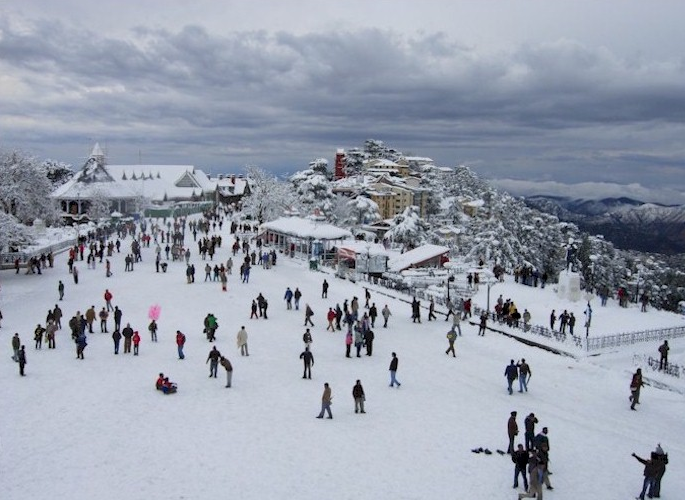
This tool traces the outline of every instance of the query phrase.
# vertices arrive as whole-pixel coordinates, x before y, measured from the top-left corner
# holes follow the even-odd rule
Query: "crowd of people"
[[[276,267],[277,252],[266,248],[260,238],[236,234],[238,230],[253,231],[253,225],[231,222],[231,254],[226,261],[213,262],[222,247],[222,235],[209,233],[223,228],[224,218],[217,213],[210,213],[198,221],[187,221],[183,218],[168,222],[166,226],[143,221],[139,224],[127,223],[113,233],[95,233],[84,236],[68,253],[68,265],[76,286],[78,282],[77,261],[86,259],[91,266],[121,252],[123,240],[131,236],[130,254],[125,251],[125,271],[132,271],[143,259],[142,249],[154,243],[156,273],[165,272],[168,265],[161,257],[164,250],[167,261],[171,250],[175,259],[185,258],[187,284],[195,283],[195,268],[189,246],[185,246],[186,230],[191,233],[198,246],[198,255],[204,262],[204,282],[220,282],[224,292],[239,252],[243,253],[240,269],[240,283],[249,283],[251,268],[260,264],[265,271]],[[356,358],[372,357],[377,319],[383,317],[382,329],[388,329],[392,313],[387,303],[379,310],[368,287],[364,287],[364,305],[356,295],[339,301],[327,280],[323,279],[319,304],[329,302],[327,310],[315,311],[313,304],[313,291],[288,286],[284,292],[285,309],[288,314],[298,312],[303,303],[303,349],[299,357],[303,365],[303,379],[311,379],[314,362],[314,318],[325,315],[329,332],[344,331],[345,358],[353,358],[352,347],[356,350]],[[518,432],[517,413],[512,411],[508,425],[509,446],[507,451],[514,463],[514,487],[518,487],[520,477],[526,492],[518,496],[542,498],[542,486],[552,489],[549,480],[549,440],[547,426],[535,435],[536,416],[532,413],[525,418],[525,442],[514,446]],[[68,327],[76,349],[76,358],[83,360],[88,343],[87,334],[93,334],[95,320],[100,319],[100,333],[109,333],[110,314],[114,321],[112,332],[114,355],[119,355],[120,341],[124,341],[123,354],[140,355],[141,333],[128,321],[122,329],[123,310],[112,302],[117,299],[110,288],[106,288],[102,296],[104,303],[99,309],[93,304],[69,317]],[[452,324],[446,335],[448,343],[446,354],[457,358],[455,343],[462,334],[461,322],[472,317],[472,304],[468,297],[455,303],[448,302],[445,322],[452,318]],[[56,332],[62,328],[63,310],[57,304],[48,311],[44,327],[39,323],[34,332],[35,349],[40,350],[44,340],[50,349],[55,349]],[[495,309],[497,320],[518,328],[521,321],[525,330],[530,327],[531,317],[527,309],[520,313],[514,301],[499,296]],[[532,370],[524,358],[515,363],[513,358],[505,370],[508,395],[514,394],[513,383],[518,380],[520,393],[527,393]],[[210,378],[217,378],[219,365],[226,370],[226,388],[232,387],[234,369],[229,359],[213,345],[206,359]],[[666,463],[661,459],[644,460],[634,456],[645,465],[645,487],[641,496],[659,497],[660,476],[652,472]],[[268,319],[268,301],[261,291],[256,298],[250,300],[250,319]],[[354,413],[366,414],[366,394],[358,378],[351,391]],[[26,350],[17,333],[12,339],[13,359],[18,363],[21,376],[25,376]],[[203,330],[209,343],[214,343],[219,326],[217,316],[208,312],[203,321]],[[317,418],[332,417],[332,388],[326,381],[321,399],[321,409]],[[564,310],[558,317],[560,333],[574,333],[575,315]],[[400,389],[401,384],[397,377],[399,358],[394,351],[390,358],[388,386]],[[175,394],[180,387],[160,372],[155,388],[165,394]],[[246,328],[242,325],[235,336],[240,356],[249,357]],[[642,384],[639,368],[631,383],[631,409],[635,410]],[[421,323],[422,306],[419,300],[412,298],[411,307],[411,323]],[[175,339],[179,360],[184,360],[185,334],[177,329]],[[522,270],[516,278],[526,285],[537,286],[537,277]],[[151,342],[157,342],[158,324],[153,318],[147,326]],[[428,321],[437,320],[434,301],[428,307]],[[469,286],[477,289],[480,277],[474,272],[470,277]],[[58,281],[58,301],[64,301],[65,285]],[[480,319],[478,333],[485,335],[487,315]],[[45,261],[53,265],[53,257],[37,259],[38,274]],[[667,362],[668,342],[660,350],[662,364]],[[557,318],[554,309],[550,316],[550,329],[555,330]],[[105,278],[113,275],[108,265]],[[650,467],[648,483],[647,461]]]

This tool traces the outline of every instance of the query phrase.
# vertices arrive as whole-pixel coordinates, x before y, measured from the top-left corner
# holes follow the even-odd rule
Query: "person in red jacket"
[[[186,339],[186,337],[181,331],[177,330],[176,341],[178,352],[179,359],[184,359],[185,357],[184,356],[183,349]]]
[[[163,373],[159,373],[159,376],[156,382],[156,389],[161,391],[164,380],[164,376],[165,377]]]
[[[139,347],[140,339],[141,339],[138,331],[136,329],[132,338],[133,344],[133,348],[134,356],[137,356],[139,352]]]
[[[336,313],[333,309],[329,307],[329,310],[327,314],[328,325],[326,330],[328,331],[329,329],[334,332],[335,332],[335,327],[333,322],[336,320]]]
[[[104,294],[104,298],[106,302],[106,307],[108,312],[112,310],[113,310],[113,308],[111,302],[113,296],[110,291],[107,288]]]

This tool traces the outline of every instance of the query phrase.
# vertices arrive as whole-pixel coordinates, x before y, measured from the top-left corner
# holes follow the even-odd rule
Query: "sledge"
[[[159,384],[155,385],[157,390],[160,391],[165,394],[169,394],[176,393],[177,391],[177,385],[173,382],[171,387],[164,387],[163,385]]]

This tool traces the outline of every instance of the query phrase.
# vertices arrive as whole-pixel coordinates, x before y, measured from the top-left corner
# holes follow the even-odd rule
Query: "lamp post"
[[[450,292],[450,283],[455,281],[455,277],[452,275],[450,275],[447,279],[447,299],[448,305],[451,301]]]

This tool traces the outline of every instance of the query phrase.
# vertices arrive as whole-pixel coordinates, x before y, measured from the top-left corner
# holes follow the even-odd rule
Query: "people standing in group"
[[[133,334],[132,338],[133,348],[133,352],[134,356],[138,356],[139,352],[139,346],[141,339],[141,338],[138,331],[136,329]]]
[[[115,324],[114,328],[117,330],[121,330],[121,322],[123,313],[121,309],[120,310],[118,306],[115,306],[114,311],[114,318]]]
[[[518,377],[518,369],[512,358],[509,365],[505,369],[504,374],[507,380],[508,387],[507,388],[509,394],[512,395],[513,391],[512,387],[513,383]]]
[[[630,410],[636,410],[635,405],[640,403],[639,401],[641,388],[644,384],[642,379],[642,375],[641,368],[638,368],[633,375],[631,380],[630,387],[631,394],[629,398],[631,402]]]
[[[124,354],[131,352],[131,347],[132,339],[134,332],[132,328],[128,322],[126,326],[121,332],[124,339]]]
[[[390,387],[393,387],[396,383],[398,388],[402,385],[396,378],[396,373],[398,369],[398,358],[395,352],[392,352],[392,357],[389,368],[390,376]]]
[[[514,441],[519,432],[518,425],[516,421],[517,413],[516,411],[512,411],[508,420],[507,427],[508,433],[509,443],[507,451],[507,454],[512,454],[514,451]]]
[[[240,350],[241,356],[249,356],[247,339],[248,341],[248,334],[245,328],[245,326],[241,326],[241,328],[238,332],[236,337],[236,341],[237,345]]]
[[[525,446],[526,450],[532,450],[535,436],[535,424],[539,423],[537,417],[531,412],[524,420],[524,424],[525,432],[524,436],[525,440]]]
[[[311,369],[314,364],[314,358],[312,353],[309,349],[309,347],[305,347],[305,350],[301,354],[299,358],[303,360],[304,370],[302,379],[311,379]]]
[[[352,333],[352,327],[350,326],[347,331],[345,339],[346,349],[346,358],[351,358],[350,352],[351,350],[351,346],[353,343],[353,339],[354,337]]]
[[[321,401],[322,401],[321,410],[320,414],[316,417],[320,419],[324,417],[324,413],[327,412],[328,414],[328,419],[333,419],[331,410],[332,398],[332,391],[327,381],[324,385],[324,389]]]
[[[520,387],[519,392],[527,392],[527,384],[528,380],[532,374],[529,364],[527,364],[524,357],[517,365],[519,373],[518,378]]]
[[[35,349],[42,349],[42,344],[43,336],[46,331],[46,329],[44,328],[39,324],[38,323],[34,333]]]
[[[526,472],[529,461],[529,453],[524,449],[523,444],[519,443],[516,450],[512,453],[512,461],[515,465],[514,476],[514,481],[513,488],[518,488],[518,478],[520,474],[522,476],[524,488],[527,492],[529,488]]]
[[[118,329],[114,329],[113,334],[112,332],[112,337],[114,345],[114,353],[115,355],[119,353],[120,341],[122,337],[121,333]]]
[[[109,314],[107,310],[106,310],[104,306],[99,313],[101,334],[102,333],[106,333],[108,332],[107,327],[107,320],[109,316]]]
[[[364,390],[359,379],[358,379],[353,387],[352,394],[355,404],[355,413],[365,413],[364,405],[365,399],[365,395]]]

